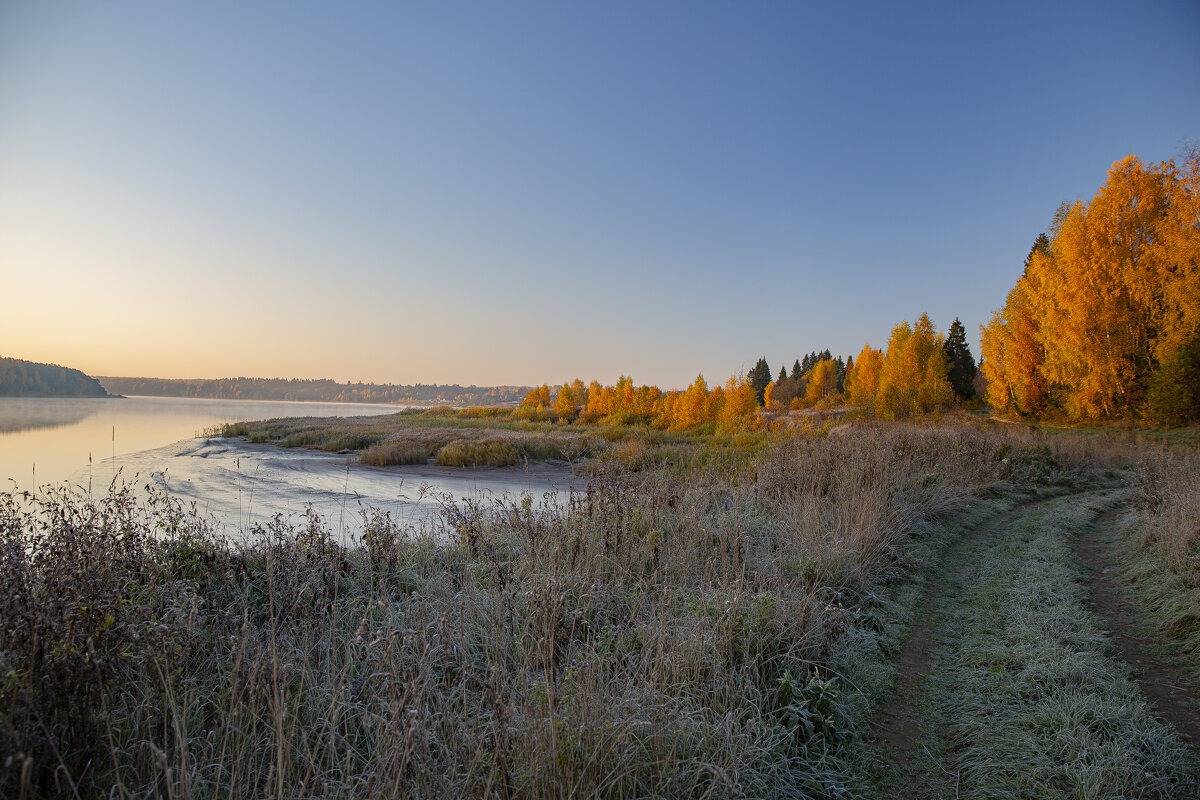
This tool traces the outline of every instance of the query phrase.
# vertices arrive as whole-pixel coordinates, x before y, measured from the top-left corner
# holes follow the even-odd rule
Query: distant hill
[[[61,366],[0,357],[0,396],[15,397],[104,397],[108,394],[99,382],[78,370]]]
[[[269,378],[169,379],[101,376],[97,379],[110,393],[127,395],[221,399],[388,403],[417,406],[453,405],[458,406],[486,406],[519,403],[531,387],[522,386],[466,387],[459,385],[406,385],[359,383],[339,383],[328,379],[314,380]]]

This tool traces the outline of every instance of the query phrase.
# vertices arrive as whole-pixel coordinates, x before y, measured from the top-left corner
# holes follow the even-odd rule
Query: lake
[[[246,533],[278,512],[294,518],[311,506],[348,540],[360,526],[360,509],[379,508],[412,525],[433,523],[442,504],[450,499],[531,493],[539,501],[569,487],[570,471],[542,464],[525,469],[460,469],[431,466],[378,468],[359,464],[356,455],[341,455],[199,436],[206,429],[225,422],[296,416],[344,417],[397,413],[398,405],[216,400],[182,398],[131,397],[127,398],[0,398],[0,476],[4,490],[29,490],[66,481],[85,492],[104,493],[113,479],[140,484],[153,482],[218,521],[230,533]]]

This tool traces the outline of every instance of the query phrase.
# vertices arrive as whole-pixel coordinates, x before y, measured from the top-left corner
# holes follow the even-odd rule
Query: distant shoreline
[[[456,406],[460,407],[517,405],[531,387],[510,385],[496,386],[464,386],[456,384],[417,384],[409,385],[338,382],[328,379],[313,380],[305,379],[259,378],[169,379],[133,377],[97,376],[97,380],[109,394],[152,397],[179,397],[222,400],[260,400],[264,401],[366,403],[415,407]]]

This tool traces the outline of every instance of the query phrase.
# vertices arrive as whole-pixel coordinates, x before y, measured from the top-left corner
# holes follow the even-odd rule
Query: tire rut
[[[871,739],[886,749],[886,762],[877,772],[877,778],[886,775],[890,798],[917,798],[923,796],[920,788],[929,784],[929,766],[915,752],[917,743],[924,729],[922,704],[925,697],[925,684],[930,672],[931,656],[936,643],[933,633],[939,620],[936,609],[948,584],[965,569],[959,554],[979,539],[1012,524],[1027,513],[1045,504],[1089,493],[1085,491],[1064,493],[1029,500],[1000,513],[961,534],[947,549],[941,558],[942,566],[929,579],[916,612],[918,621],[914,624],[894,660],[900,673],[898,686],[879,709],[877,719],[872,725]]]
[[[1119,511],[1113,510],[1100,514],[1091,527],[1077,538],[1074,550],[1088,568],[1090,580],[1090,605],[1094,614],[1104,622],[1124,659],[1133,669],[1141,690],[1151,702],[1159,716],[1173,726],[1194,752],[1200,751],[1200,708],[1196,694],[1186,686],[1186,680],[1181,671],[1159,656],[1151,649],[1149,641],[1140,634],[1138,620],[1139,612],[1134,603],[1124,595],[1119,574],[1110,560],[1109,547],[1102,534],[1104,530],[1111,527],[1119,516]]]

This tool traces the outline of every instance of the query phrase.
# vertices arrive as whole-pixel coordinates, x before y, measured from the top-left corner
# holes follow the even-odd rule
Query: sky
[[[813,350],[855,355],[865,343],[883,347],[894,324],[927,311],[941,330],[960,317],[978,357],[978,328],[1004,301],[1032,244],[1062,201],[1092,197],[1112,163],[1131,153],[1157,163],[1200,137],[1200,4],[1191,1],[1114,3],[518,2],[60,2],[5,0],[0,5],[0,355],[77,367],[92,375],[179,377],[263,376],[405,383],[528,384],[632,375],[636,381],[681,388],[702,372],[712,384],[766,359],[774,371]]]

